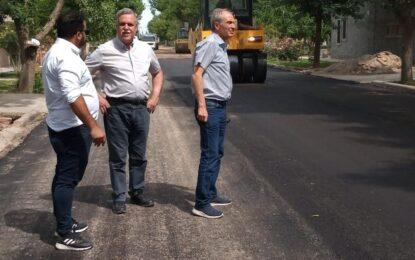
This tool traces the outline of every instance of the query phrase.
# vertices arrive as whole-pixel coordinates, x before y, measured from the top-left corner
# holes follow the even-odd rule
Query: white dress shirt
[[[70,106],[78,97],[83,96],[90,113],[96,119],[98,119],[99,107],[97,92],[93,83],[91,75],[83,60],[79,56],[80,50],[72,43],[62,38],[58,38],[55,43],[46,54],[42,66],[42,78],[44,86],[46,101],[49,113],[46,119],[47,125],[55,131],[59,131],[78,126],[84,123],[75,115]]]
[[[102,76],[104,93],[109,97],[136,100],[144,100],[148,99],[150,92],[149,72],[152,74],[157,73],[161,68],[156,56],[151,47],[147,43],[140,41],[135,37],[130,48],[126,47],[117,37],[101,45],[90,55],[86,58],[85,62],[92,74],[99,70]]]

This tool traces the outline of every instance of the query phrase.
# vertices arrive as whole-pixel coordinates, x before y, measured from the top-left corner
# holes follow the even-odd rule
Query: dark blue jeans
[[[220,168],[221,159],[224,153],[224,140],[226,125],[226,102],[220,102],[213,100],[206,99],[206,103],[208,114],[208,118],[207,122],[202,122],[198,121],[200,128],[200,139],[201,155],[198,173],[198,177],[196,191],[196,199],[195,208],[201,209],[209,205],[212,200],[217,196],[216,183]],[[197,105],[194,113],[197,115]]]
[[[90,148],[92,143],[92,139],[90,135],[90,130],[84,125],[75,127],[58,132],[48,128],[50,141],[53,148],[57,156],[57,162],[55,170],[55,175],[52,184],[52,194],[54,213],[57,224],[57,231],[60,235],[64,235],[70,232],[72,227],[72,216],[71,212],[73,199],[74,190],[77,185],[82,179],[87,165]]]
[[[117,103],[110,101],[111,106],[104,117],[105,127],[109,152],[109,162],[111,182],[114,193],[114,201],[125,201],[127,192],[126,175],[126,169],[127,152],[129,157],[129,191],[135,191],[142,192],[145,184],[145,172],[147,164],[146,155],[146,146],[149,129],[149,123],[150,117],[145,104]]]

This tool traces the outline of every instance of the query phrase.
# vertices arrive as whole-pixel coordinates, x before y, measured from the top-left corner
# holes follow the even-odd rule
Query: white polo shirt
[[[55,131],[60,131],[80,125],[84,123],[75,115],[70,106],[78,97],[83,96],[89,111],[94,118],[98,120],[99,106],[97,92],[93,83],[91,75],[83,60],[79,57],[80,51],[73,43],[59,37],[55,43],[46,54],[42,66],[42,76],[47,106],[49,113],[46,119],[47,125]]]
[[[90,55],[86,58],[85,62],[92,74],[99,70],[102,76],[104,93],[109,97],[136,100],[144,100],[149,97],[150,91],[149,72],[152,74],[157,73],[161,68],[156,56],[151,47],[147,43],[140,41],[135,37],[130,48],[127,48],[121,40],[117,37],[101,45]]]

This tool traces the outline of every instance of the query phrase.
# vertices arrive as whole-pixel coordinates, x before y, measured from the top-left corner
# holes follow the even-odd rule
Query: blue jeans
[[[195,208],[202,209],[210,204],[213,199],[217,197],[216,183],[220,168],[221,159],[224,153],[224,140],[226,125],[226,102],[212,100],[206,99],[206,103],[208,114],[208,118],[207,122],[202,122],[198,121],[200,128],[200,139],[201,155],[198,173],[198,177],[196,191],[196,197]],[[197,115],[197,106],[196,104],[195,114]]]
[[[104,121],[109,152],[109,162],[111,182],[114,194],[114,201],[125,201],[127,192],[126,175],[125,167],[126,169],[127,152],[129,157],[129,191],[135,191],[142,192],[145,184],[145,172],[147,164],[146,153],[146,146],[149,129],[150,116],[145,104],[133,104],[125,102],[114,102],[110,101],[111,106],[107,111],[104,117]]]
[[[48,127],[49,136],[51,144],[57,156],[57,162],[55,170],[55,175],[52,184],[52,194],[54,214],[57,222],[57,231],[60,235],[64,235],[70,232],[72,227],[72,217],[71,213],[74,190],[77,185],[82,179],[87,165],[90,148],[92,143],[92,139],[90,135],[90,131],[87,126],[83,125],[71,128],[58,132],[53,130]]]

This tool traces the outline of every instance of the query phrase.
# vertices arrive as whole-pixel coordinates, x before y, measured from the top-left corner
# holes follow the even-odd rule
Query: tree
[[[313,67],[316,68],[320,67],[320,54],[322,42],[322,31],[324,24],[331,24],[331,18],[338,16],[346,16],[359,17],[359,13],[360,9],[365,2],[365,0],[312,0],[314,1],[306,0],[283,0],[286,4],[296,6],[299,11],[306,15],[310,15],[314,20],[315,25],[314,40],[314,55]]]
[[[192,26],[196,25],[199,18],[199,0],[150,0],[150,4],[152,9],[153,14],[155,14],[157,9],[161,14],[154,16],[153,20],[148,25],[150,32],[155,33],[163,40],[171,40],[175,39],[177,30],[183,25],[183,22],[188,22]]]
[[[275,37],[288,37],[296,39],[305,39],[307,40],[312,38],[314,34],[314,21],[311,17],[300,12],[296,6],[284,4],[284,0],[258,0],[254,2],[254,16],[258,24],[264,25],[267,35],[272,38]]]
[[[115,36],[116,27],[115,24],[115,16],[117,11],[125,7],[129,8],[134,10],[139,17],[144,9],[144,6],[141,0],[79,0],[73,0],[67,4],[67,8],[78,9],[82,12],[87,20],[88,24],[88,29],[90,30],[90,34],[88,37],[88,41],[94,43],[103,42]]]
[[[20,59],[22,67],[22,70],[20,74],[18,92],[31,93],[33,90],[35,71],[35,62],[38,46],[29,43],[32,37],[41,42],[47,34],[51,31],[54,26],[55,22],[61,11],[64,4],[64,0],[59,0],[55,1],[49,0],[34,0],[30,1],[16,0],[0,0],[0,13],[2,16],[7,15],[13,19],[17,36],[20,49]]]
[[[139,16],[144,9],[144,6],[140,0],[61,0],[0,0],[0,24],[6,15],[10,16],[13,20],[18,41],[18,47],[20,50],[21,71],[19,81],[18,91],[24,93],[29,93],[33,92],[34,81],[35,77],[36,55],[39,47],[28,42],[33,38],[42,43],[46,36],[51,33],[57,19],[63,9],[72,9],[79,10],[86,16],[91,33],[89,40],[96,41],[103,41],[115,35],[115,14],[117,10],[126,7],[133,9]]]
[[[405,83],[413,79],[413,74],[412,70],[414,50],[413,51],[415,32],[415,0],[375,0],[375,3],[380,3],[386,10],[390,10],[394,13],[403,29],[403,51],[401,55],[402,62],[401,77],[401,82]]]

